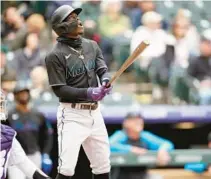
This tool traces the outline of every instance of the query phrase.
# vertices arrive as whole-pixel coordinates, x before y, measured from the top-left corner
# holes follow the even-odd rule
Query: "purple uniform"
[[[0,150],[1,148],[0,157],[0,175],[1,179],[4,179],[6,176],[6,174],[8,163],[11,150],[13,141],[15,137],[16,133],[13,129],[5,125],[2,125],[1,123],[1,143]]]

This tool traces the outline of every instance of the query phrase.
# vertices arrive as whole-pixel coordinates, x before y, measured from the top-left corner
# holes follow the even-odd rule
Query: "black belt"
[[[75,109],[90,110],[96,110],[98,107],[98,103],[83,104],[77,103],[71,103],[71,107]]]

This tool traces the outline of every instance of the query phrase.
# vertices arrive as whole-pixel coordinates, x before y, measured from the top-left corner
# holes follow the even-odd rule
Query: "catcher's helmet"
[[[51,24],[53,25],[61,23],[67,18],[70,13],[75,12],[77,14],[79,14],[82,10],[81,8],[77,8],[75,9],[72,7],[68,5],[63,5],[61,6],[55,10],[51,18]]]

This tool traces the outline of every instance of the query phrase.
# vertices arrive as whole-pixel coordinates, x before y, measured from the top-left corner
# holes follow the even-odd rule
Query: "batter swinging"
[[[78,14],[83,10],[80,8],[74,9],[68,5],[63,5],[56,10],[53,14],[51,20],[53,30],[58,34],[57,43],[51,52],[47,56],[45,60],[49,79],[49,83],[57,97],[59,97],[60,104],[58,108],[57,117],[58,138],[59,148],[59,160],[58,173],[56,179],[69,179],[74,175],[75,167],[77,162],[80,146],[82,145],[91,164],[92,172],[94,175],[94,179],[109,179],[110,165],[110,151],[107,131],[100,110],[99,103],[105,96],[111,92],[112,86],[106,87],[109,81],[109,77],[106,65],[103,58],[102,53],[96,42],[81,37],[84,31],[82,23],[79,19]]]

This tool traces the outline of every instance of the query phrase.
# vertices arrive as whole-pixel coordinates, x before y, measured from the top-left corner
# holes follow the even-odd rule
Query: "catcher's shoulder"
[[[9,133],[7,132],[12,133],[16,133],[16,131],[11,127],[5,124],[0,124],[1,126],[1,132],[4,132]]]

